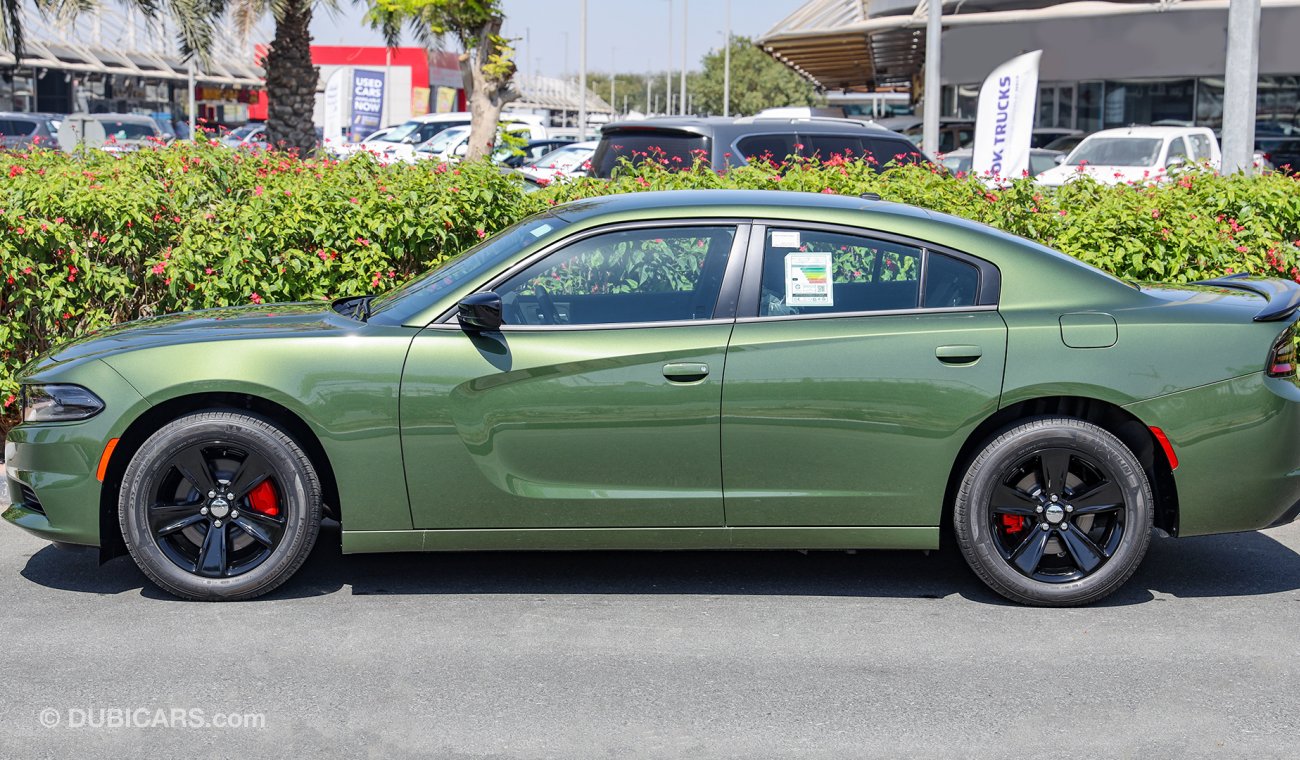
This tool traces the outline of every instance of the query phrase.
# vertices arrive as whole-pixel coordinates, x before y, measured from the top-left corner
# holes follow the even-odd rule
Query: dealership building
[[[1164,0],[1160,2],[1033,2],[1029,0],[944,0],[941,51],[942,115],[974,118],[981,81],[999,64],[1023,52],[1042,49],[1036,126],[1089,130],[1174,120],[1219,128],[1222,123],[1228,0]],[[910,91],[914,102],[920,98],[925,62],[925,11],[913,0],[810,0],[757,40],[764,50],[825,90],[853,93]],[[1257,119],[1265,131],[1269,122],[1290,126],[1300,120],[1300,0],[1261,0],[1261,14]]]

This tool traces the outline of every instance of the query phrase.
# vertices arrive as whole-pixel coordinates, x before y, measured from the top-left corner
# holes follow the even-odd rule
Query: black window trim
[[[715,307],[713,318],[705,320],[674,320],[616,323],[600,323],[569,325],[502,325],[500,332],[554,332],[710,325],[734,323],[739,300],[743,270],[746,259],[746,247],[752,238],[749,219],[733,217],[694,217],[686,218],[641,220],[608,224],[588,228],[557,240],[521,260],[474,289],[473,294],[491,291],[540,260],[566,247],[597,235],[626,230],[683,227],[730,226],[736,229]],[[462,329],[457,319],[458,307],[456,302],[427,327]]]
[[[886,231],[840,224],[763,218],[753,220],[736,315],[738,322],[881,316],[908,314],[948,313],[997,310],[1000,296],[1001,276],[997,267],[984,259],[938,244]],[[758,315],[767,230],[772,228],[818,231],[874,239],[889,243],[909,246],[921,250],[918,302],[923,305],[929,252],[938,253],[975,266],[978,271],[977,297],[975,306],[943,307],[923,307],[904,309],[784,315]]]

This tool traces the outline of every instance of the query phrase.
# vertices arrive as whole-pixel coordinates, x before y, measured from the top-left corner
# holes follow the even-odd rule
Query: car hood
[[[98,330],[58,346],[38,357],[24,369],[25,373],[54,365],[83,359],[104,358],[120,353],[164,345],[273,337],[279,335],[303,335],[310,332],[356,331],[359,323],[334,311],[328,304],[317,302],[259,306],[240,306],[179,313],[141,319]]]
[[[1155,181],[1164,177],[1164,169],[1147,167],[1089,165],[1085,166],[1060,165],[1047,170],[1037,176],[1035,181],[1045,185],[1058,186],[1083,176],[1087,176],[1102,184],[1115,184],[1139,182],[1146,180]]]

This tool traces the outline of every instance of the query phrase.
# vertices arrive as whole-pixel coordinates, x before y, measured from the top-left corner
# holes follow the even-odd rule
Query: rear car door
[[[724,357],[732,325],[748,224],[724,220],[671,223],[631,223],[579,234],[545,250],[484,287],[501,295],[505,323],[498,332],[468,333],[453,322],[431,325],[414,339],[403,375],[401,405],[403,451],[415,528],[699,527],[723,525],[719,419]]]
[[[997,408],[1003,377],[1007,329],[996,307],[1000,276],[990,263],[921,242],[858,229],[780,222],[754,225],[734,332],[727,353],[722,409],[723,475],[728,526],[937,526],[953,461],[974,427]]]

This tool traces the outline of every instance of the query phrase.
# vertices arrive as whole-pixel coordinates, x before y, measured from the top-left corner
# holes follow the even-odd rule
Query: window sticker
[[[785,304],[792,306],[833,306],[833,293],[831,277],[831,253],[801,253],[788,253],[785,258],[786,285]]]
[[[553,229],[552,225],[545,223],[531,231],[531,235],[536,238],[539,238]]]
[[[774,230],[771,234],[771,244],[773,248],[799,248],[801,245],[801,239],[800,232],[794,231]]]

